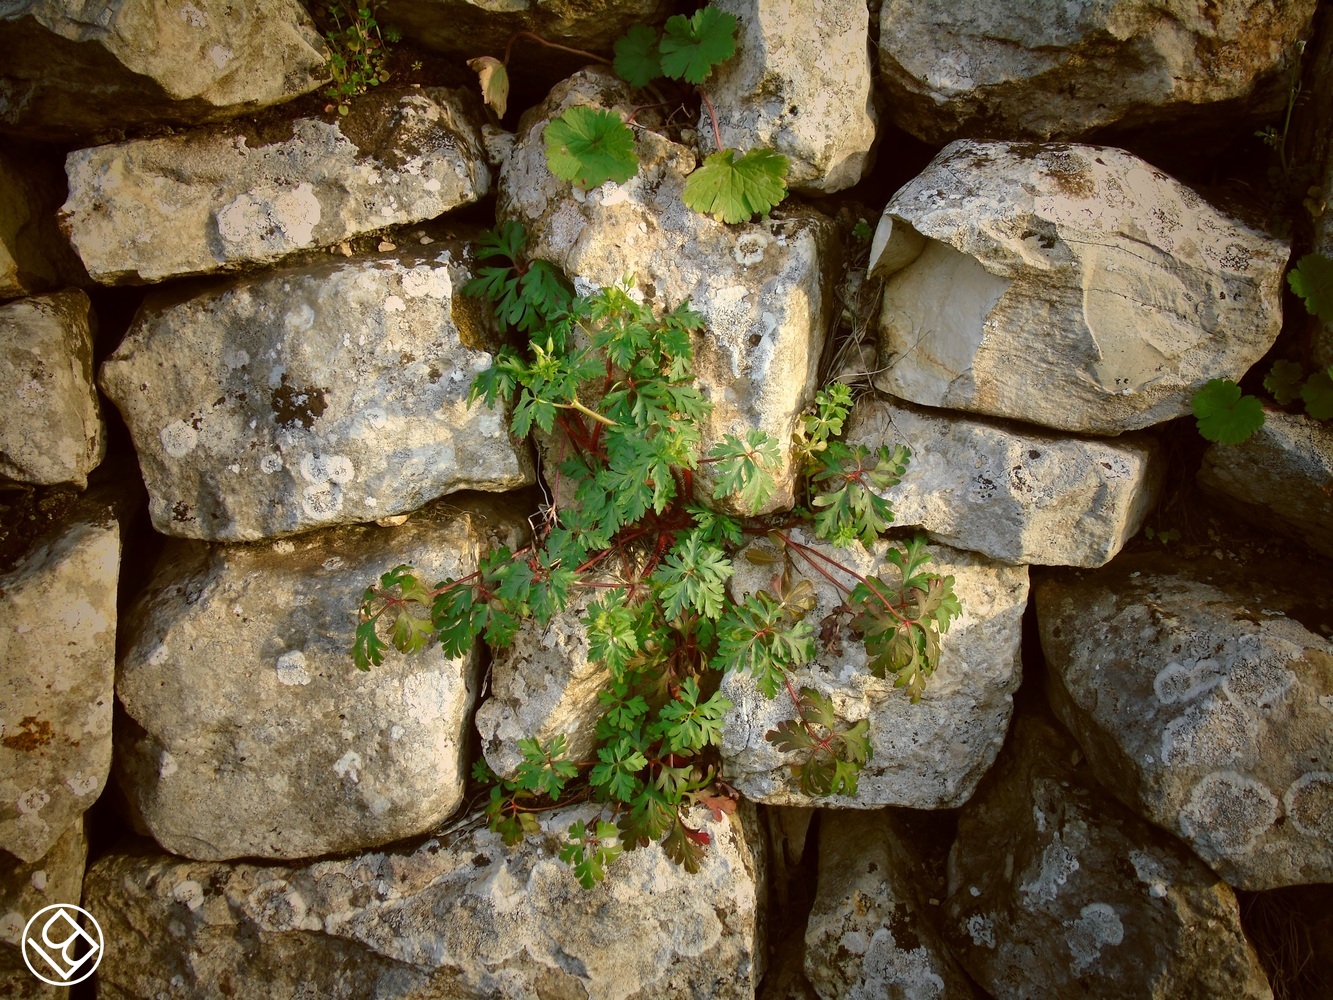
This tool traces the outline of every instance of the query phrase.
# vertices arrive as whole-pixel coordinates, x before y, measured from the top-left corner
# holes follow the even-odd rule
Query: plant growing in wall
[[[498,777],[481,761],[473,774],[491,785],[486,810],[492,827],[511,844],[536,831],[536,812],[587,799],[604,805],[600,820],[571,827],[561,852],[585,886],[600,881],[618,853],[656,842],[689,871],[696,870],[710,837],[688,823],[689,806],[702,805],[719,814],[734,808],[733,794],[718,774],[718,749],[729,701],[717,688],[727,670],[750,675],[766,697],[788,699],[794,715],[766,737],[789,757],[794,777],[808,795],[856,794],[858,772],[871,754],[866,720],[844,725],[818,691],[795,688],[791,673],[849,632],[866,643],[869,668],[918,699],[939,661],[940,638],[961,610],[949,578],[929,573],[922,539],[888,551],[893,570],[882,576],[860,576],[828,554],[791,536],[799,522],[836,546],[871,545],[892,520],[890,505],[875,493],[898,481],[910,456],[906,447],[867,450],[838,440],[853,400],[846,385],[826,388],[799,425],[793,447],[805,476],[806,508],[762,519],[724,514],[698,501],[695,474],[712,465],[715,501],[730,497],[753,513],[771,496],[782,443],[757,430],[729,436],[703,454],[701,423],[711,407],[693,380],[692,341],[704,322],[687,304],[658,315],[622,285],[578,296],[550,263],[525,258],[523,227],[509,222],[485,238],[481,255],[502,262],[482,270],[466,291],[489,299],[503,324],[525,341],[522,349],[505,348],[472,385],[473,401],[511,404],[514,433],[540,432],[567,444],[553,495],[574,501],[546,509],[530,546],[487,554],[474,574],[430,584],[402,565],[365,591],[352,656],[362,670],[381,662],[390,644],[409,654],[439,641],[447,655],[463,655],[479,636],[498,648],[510,643],[526,619],[545,625],[580,593],[596,593],[583,616],[592,658],[607,668],[594,757],[570,761],[565,740],[519,742],[523,762],[511,778]],[[769,587],[736,601],[727,594],[735,557],[749,539],[771,542],[746,551],[775,570]],[[829,579],[845,598],[817,631],[806,618],[814,606],[813,587],[796,570]]]
[[[688,207],[726,223],[746,222],[756,215],[764,216],[787,197],[788,160],[767,146],[742,151],[723,146],[714,107],[704,85],[715,68],[735,55],[736,18],[709,5],[688,16],[678,14],[668,19],[661,34],[645,25],[634,25],[615,45],[614,70],[633,87],[643,90],[664,79],[686,84],[696,90],[709,112],[716,148],[687,178],[682,198]],[[557,176],[586,190],[611,180],[621,184],[639,172],[632,128],[617,112],[575,106],[547,125],[544,136],[548,168]],[[506,111],[509,85],[507,69],[513,46],[512,38],[502,61],[486,55],[468,62],[478,72],[484,100],[501,116]],[[605,59],[592,53],[550,43],[531,33],[523,32],[518,35],[604,63]]]
[[[350,100],[388,79],[385,43],[397,41],[399,37],[393,29],[387,29],[382,33],[375,15],[384,5],[383,0],[366,0],[365,5],[347,0],[333,0],[322,7],[324,17],[332,24],[324,33],[329,50],[328,71],[332,79],[331,85],[322,93],[333,101],[338,113],[343,116],[350,112]]]

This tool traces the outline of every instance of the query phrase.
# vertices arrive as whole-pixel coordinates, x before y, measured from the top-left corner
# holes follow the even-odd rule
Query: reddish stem
[[[695,89],[697,89],[703,101],[708,109],[714,132],[716,147],[719,152],[723,149],[716,112],[712,103],[706,92],[701,86]]]
[[[570,47],[549,41],[534,33],[526,31],[520,31],[511,36],[507,44],[503,63],[507,68],[514,44],[520,37],[535,41],[544,46],[588,58],[604,65],[611,65],[611,62],[603,57],[589,51]]]

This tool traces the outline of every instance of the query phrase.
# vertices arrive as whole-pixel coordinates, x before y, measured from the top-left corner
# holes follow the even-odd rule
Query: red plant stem
[[[701,97],[708,109],[714,132],[716,147],[718,151],[723,149],[716,112],[712,103],[706,92],[701,86],[695,89],[697,89]]]
[[[852,591],[833,577],[811,559],[811,555],[818,558],[853,577],[866,586],[901,624],[915,624],[916,621],[904,617],[882,593],[866,578],[845,565],[815,549],[796,542],[783,532],[774,532],[811,566],[846,595]]]
[[[535,41],[544,46],[588,58],[605,65],[611,65],[611,62],[603,57],[582,49],[574,48],[551,42],[534,33],[526,31],[520,31],[511,36],[507,44],[503,63],[507,68],[514,44],[520,37]]]
[[[832,754],[831,742],[833,737],[831,733],[828,738],[821,737],[813,729],[801,707],[800,699],[792,685],[789,675],[784,670],[783,678],[788,694],[792,698],[798,717],[812,739],[818,743],[820,748]]]

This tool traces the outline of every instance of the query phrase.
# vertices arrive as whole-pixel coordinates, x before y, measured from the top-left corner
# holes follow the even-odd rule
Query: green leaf
[[[494,110],[497,117],[503,118],[506,112],[509,89],[509,79],[506,67],[501,61],[490,56],[483,56],[467,60],[468,66],[478,73],[480,86],[484,102]]]
[[[359,624],[356,630],[353,651],[353,658],[356,668],[363,671],[368,671],[372,665],[380,665],[389,646],[378,635],[376,631],[377,620],[371,619]]]
[[[1300,364],[1289,360],[1278,360],[1272,367],[1263,382],[1264,386],[1274,397],[1279,404],[1285,406],[1300,398],[1303,371]]]
[[[392,642],[399,651],[405,653],[414,653],[426,648],[430,644],[434,631],[430,621],[410,614],[407,609],[400,609],[395,618],[392,631]]]
[[[714,67],[730,58],[736,52],[735,35],[737,22],[734,16],[710,6],[697,11],[692,17],[676,15],[667,20],[660,46],[662,72],[672,79],[682,79],[691,84],[702,84]]]
[[[548,166],[555,175],[584,189],[594,188],[609,180],[622,184],[638,172],[639,162],[634,146],[634,133],[615,112],[587,107],[573,107],[547,125],[544,135]]]
[[[778,442],[761,430],[749,429],[744,442],[730,433],[709,451],[709,458],[716,462],[717,483],[713,495],[715,499],[738,493],[745,508],[755,514],[776,489],[775,471],[781,466],[781,452]]]
[[[561,860],[572,866],[575,874],[584,888],[589,889],[605,879],[605,867],[619,856],[623,849],[617,842],[617,829],[613,823],[598,821],[594,832],[588,829],[582,821],[576,821],[569,829],[566,842],[559,850]]]
[[[663,738],[666,749],[673,752],[698,751],[709,745],[720,745],[723,721],[726,711],[733,707],[732,702],[718,691],[704,703],[699,703],[700,692],[697,682],[692,678],[686,678],[682,683],[676,700],[665,704],[658,713],[659,721],[650,729],[649,736]]]
[[[592,767],[590,781],[594,786],[606,788],[608,794],[614,801],[631,802],[642,785],[637,774],[647,766],[647,759],[631,740],[623,740],[613,746],[600,748],[597,753],[600,762]]]
[[[1306,411],[1311,417],[1320,420],[1333,419],[1333,365],[1325,372],[1317,372],[1308,379],[1301,391],[1301,396],[1305,403]]]
[[[1196,392],[1192,400],[1192,409],[1197,421],[1199,433],[1207,440],[1225,444],[1237,444],[1246,440],[1263,425],[1265,418],[1261,401],[1256,397],[1242,394],[1239,386],[1231,380],[1212,379]]]
[[[700,531],[696,529],[685,536],[671,551],[652,575],[652,581],[656,584],[667,621],[675,620],[687,610],[692,610],[709,619],[716,619],[722,612],[725,582],[734,571],[731,563],[720,549],[707,543]]]
[[[553,800],[560,798],[565,782],[578,775],[578,768],[573,762],[561,759],[567,752],[567,741],[564,735],[556,735],[543,750],[536,739],[520,739],[517,744],[524,759],[516,769],[514,784],[520,789],[547,796]]]
[[[707,156],[703,165],[691,173],[686,179],[682,197],[687,207],[728,224],[749,221],[754,214],[765,215],[786,197],[787,187],[785,179],[789,165],[787,157],[765,148],[755,148],[738,158],[736,149],[724,149]]]
[[[1307,311],[1312,315],[1318,316],[1324,323],[1333,323],[1333,258],[1321,253],[1311,253],[1302,257],[1288,274],[1287,279],[1292,291],[1303,300]]]
[[[663,75],[657,33],[645,24],[634,24],[615,44],[613,67],[618,75],[635,88],[645,88],[654,80]]]
[[[759,591],[740,604],[729,608],[718,624],[718,641],[717,652],[710,664],[714,669],[743,671],[755,677],[761,692],[771,699],[784,684],[786,673],[814,659],[813,629],[804,622],[789,623],[783,606],[764,591]]]
[[[704,855],[704,849],[709,843],[711,838],[707,832],[694,830],[685,825],[677,815],[667,836],[662,843],[663,850],[669,858],[691,874],[695,874],[699,871]]]

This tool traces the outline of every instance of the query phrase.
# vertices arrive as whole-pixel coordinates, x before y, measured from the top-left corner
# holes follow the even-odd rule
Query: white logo
[[[100,926],[88,911],[70,904],[53,904],[38,911],[25,926],[22,941],[22,950],[25,963],[33,974],[46,983],[57,986],[68,986],[81,982],[91,976],[100,962],[103,950],[103,938]],[[95,937],[80,925],[79,916],[84,917],[95,933]]]

